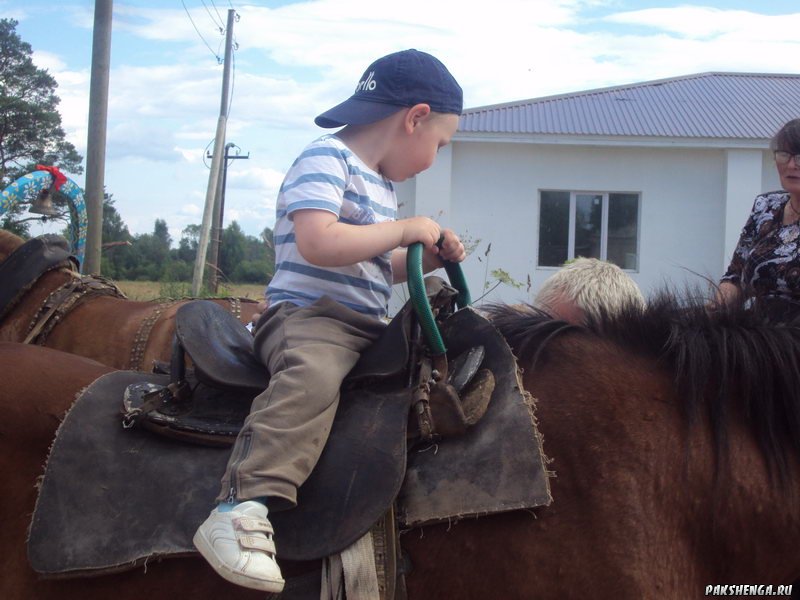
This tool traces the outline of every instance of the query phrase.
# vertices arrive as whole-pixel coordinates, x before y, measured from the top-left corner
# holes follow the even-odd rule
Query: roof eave
[[[452,139],[453,143],[465,142],[546,145],[594,146],[681,148],[714,148],[725,149],[732,148],[769,150],[769,138],[700,138],[645,136],[612,136],[561,134],[528,134],[457,132]]]

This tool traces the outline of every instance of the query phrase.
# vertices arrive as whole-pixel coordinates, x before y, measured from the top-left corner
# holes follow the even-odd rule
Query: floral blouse
[[[792,300],[800,300],[800,257],[798,251],[800,244],[800,222],[783,225],[784,209],[790,197],[786,191],[764,193],[756,197],[752,211],[745,225],[729,266],[721,281],[736,284],[752,294],[764,297],[775,297]]]

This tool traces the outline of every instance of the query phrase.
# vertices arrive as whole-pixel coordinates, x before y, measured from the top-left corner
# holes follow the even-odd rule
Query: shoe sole
[[[201,532],[198,530],[193,538],[193,544],[216,573],[229,582],[248,588],[277,594],[283,591],[285,583],[284,579],[259,579],[246,576],[232,570],[218,559],[211,545]]]

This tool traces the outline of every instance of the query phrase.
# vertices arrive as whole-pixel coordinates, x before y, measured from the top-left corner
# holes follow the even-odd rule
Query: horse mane
[[[552,319],[548,314],[529,305],[492,305],[486,308],[490,319],[508,341],[515,353],[534,368],[539,355],[553,339],[570,331],[589,338],[605,339],[640,356],[649,357],[656,365],[668,371],[682,400],[682,412],[691,426],[703,412],[707,415],[713,432],[718,459],[724,461],[727,454],[730,419],[737,415],[749,426],[766,460],[770,475],[783,482],[788,480],[790,454],[800,455],[800,308],[775,301],[756,301],[747,306],[743,303],[709,309],[705,295],[688,291],[680,295],[662,289],[650,298],[646,307],[630,305],[613,314],[601,312],[600,318],[590,319],[586,325],[572,325]]]

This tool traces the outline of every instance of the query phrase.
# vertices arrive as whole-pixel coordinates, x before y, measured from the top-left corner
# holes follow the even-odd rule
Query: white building
[[[523,286],[500,285],[486,300],[513,302],[531,299],[542,282],[565,261],[578,255],[609,259],[626,269],[646,294],[662,285],[677,286],[702,282],[701,276],[717,281],[726,268],[756,194],[781,188],[769,146],[770,137],[788,120],[800,117],[800,75],[725,73],[706,73],[470,109],[465,111],[452,144],[441,151],[433,168],[398,186],[401,216],[429,215],[477,245],[463,266],[474,299],[497,280],[492,271],[500,268]]]

